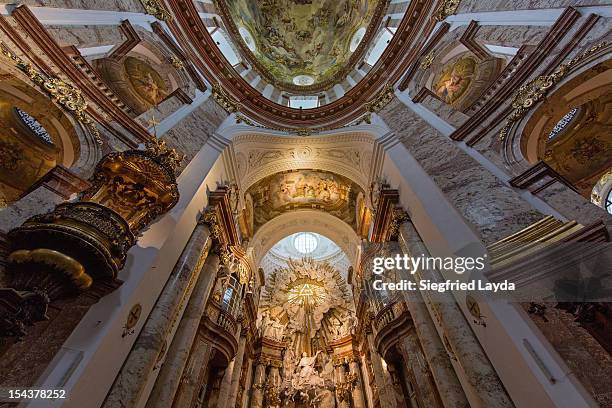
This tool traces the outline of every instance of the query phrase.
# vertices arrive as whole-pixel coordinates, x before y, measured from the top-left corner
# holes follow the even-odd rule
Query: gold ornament
[[[408,216],[407,212],[400,208],[394,208],[393,211],[392,217],[389,229],[389,238],[397,238],[401,224],[409,220],[409,216]]]
[[[185,65],[182,60],[181,60],[175,56],[171,56],[170,58],[172,66],[175,68],[179,70],[181,70],[185,68]]]
[[[219,83],[213,85],[212,91],[212,95],[215,101],[227,112],[231,114],[237,112],[241,109],[241,105],[228,95],[227,93]]]
[[[421,69],[423,70],[427,70],[432,64],[435,57],[433,51],[432,51],[425,55],[421,61],[420,66]]]
[[[146,14],[152,15],[158,19],[167,22],[172,20],[172,16],[165,8],[162,4],[160,0],[140,0],[145,9]]]
[[[442,0],[433,17],[438,21],[443,21],[449,16],[455,14],[459,6],[461,0]]]
[[[388,83],[383,88],[375,98],[371,101],[366,103],[364,107],[366,111],[376,113],[383,109],[386,105],[392,101],[394,97],[394,93],[393,86]]]

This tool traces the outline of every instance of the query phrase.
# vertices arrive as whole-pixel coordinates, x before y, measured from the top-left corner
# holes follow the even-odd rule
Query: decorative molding
[[[65,53],[59,45],[35,16],[27,6],[19,6],[13,11],[12,15],[19,24],[29,35],[34,42],[50,59],[56,66],[62,69],[64,74],[77,85],[92,101],[96,103],[104,114],[108,115],[121,126],[125,128],[130,134],[140,142],[144,142],[149,139],[150,135],[144,127],[135,121],[92,82],[92,79],[82,72]]]
[[[428,35],[434,29],[436,22],[428,18],[431,14],[433,6],[432,1],[422,0],[411,1],[399,27],[379,61],[356,86],[352,88],[342,97],[324,106],[306,110],[301,110],[280,105],[264,97],[239,75],[232,74],[233,70],[214,42],[199,15],[197,9],[191,0],[167,0],[179,25],[168,24],[174,36],[181,39],[185,37],[194,46],[194,61],[205,76],[214,83],[222,79],[224,88],[242,103],[245,114],[258,123],[273,128],[338,128],[353,122],[364,114],[363,105],[369,97],[377,92],[387,83],[395,83],[418,56],[418,49],[415,45],[416,35]]]
[[[521,86],[515,95],[512,102],[512,111],[504,126],[500,131],[499,136],[500,141],[504,141],[509,131],[515,123],[521,120],[526,114],[530,110],[539,102],[544,98],[550,89],[570,72],[572,68],[609,45],[609,41],[605,41],[590,48],[567,63],[559,66],[556,71],[549,75],[543,75],[536,78],[525,85]]]
[[[231,114],[240,111],[241,105],[232,98],[228,94],[220,83],[216,83],[218,84],[213,85],[212,92],[213,99],[227,112]]]
[[[542,191],[556,182],[560,182],[579,194],[575,187],[567,180],[549,166],[542,160],[519,175],[509,180],[511,186],[522,189],[529,189],[534,195]]]
[[[488,102],[485,104],[467,120],[451,135],[451,139],[459,141],[465,139],[470,135],[472,136],[467,145],[472,145],[482,138],[487,131],[494,126],[481,126],[486,122],[490,120],[494,113],[513,93],[517,86],[525,81],[542,63],[550,54],[560,41],[569,31],[580,17],[580,13],[575,9],[568,7],[551,28],[547,34],[533,50],[515,70],[504,73],[512,76],[490,97]],[[488,91],[484,91],[486,96]],[[499,121],[504,120],[501,117]]]
[[[408,69],[402,80],[400,82],[398,86],[398,90],[402,91],[406,90],[406,89],[416,73],[419,66],[418,61],[422,61],[423,58],[434,51],[436,46],[441,40],[448,32],[450,28],[450,24],[446,22],[442,22],[430,39],[423,48],[420,53],[417,61],[414,62]]]
[[[178,70],[182,70],[185,69],[185,65],[182,60],[175,56],[171,56],[170,59],[172,66]]]
[[[419,91],[411,100],[415,103],[420,103],[424,101],[427,96],[428,98],[428,96],[437,100],[440,100],[439,96],[433,92],[433,91],[428,88],[424,87],[422,87]]]
[[[308,86],[302,86],[287,82],[278,82],[261,63],[244,42],[231,16],[226,3],[227,0],[213,0],[216,7],[225,24],[232,39],[232,43],[240,49],[241,55],[244,55],[248,61],[263,78],[278,89],[288,91],[297,94],[308,94],[323,91],[344,80],[364,56],[366,49],[370,45],[370,41],[376,34],[389,4],[390,0],[379,0],[371,20],[364,37],[341,70],[330,79]]]
[[[193,99],[181,88],[176,88],[174,91],[169,94],[168,95],[164,100],[167,100],[173,97],[175,97],[181,102],[185,104],[191,104],[193,103]]]
[[[179,45],[177,45],[173,38],[169,35],[160,23],[156,21],[151,24],[153,31],[175,55],[183,64],[184,68],[196,85],[196,87],[202,92],[206,91],[207,87],[205,83],[195,69],[190,59],[183,51]]]
[[[24,192],[21,197],[25,196],[41,186],[57,194],[65,200],[68,200],[74,194],[85,190],[91,186],[91,183],[72,172],[72,171],[61,165],[57,165],[47,173]]]
[[[477,21],[472,20],[462,35],[459,41],[462,44],[469,50],[481,61],[492,57],[492,55],[483,47],[477,42],[474,38],[480,27]]]
[[[366,111],[374,113],[378,112],[384,108],[388,104],[392,101],[395,95],[394,93],[393,86],[388,82],[377,95],[373,100],[364,104],[364,107]]]
[[[379,243],[388,241],[391,237],[391,228],[393,220],[399,220],[399,213],[395,213],[395,207],[399,200],[399,192],[395,189],[391,189],[387,187],[380,190],[377,206],[373,221],[373,226],[370,234],[369,241],[373,243]],[[397,230],[395,235],[397,236]]]
[[[419,66],[421,70],[427,70],[432,64],[435,58],[434,51],[435,50],[432,50],[426,55],[422,57]]]
[[[109,58],[116,61],[120,60],[136,46],[141,42],[141,38],[128,20],[123,20],[119,27],[121,31],[125,36],[126,40],[109,55]]]

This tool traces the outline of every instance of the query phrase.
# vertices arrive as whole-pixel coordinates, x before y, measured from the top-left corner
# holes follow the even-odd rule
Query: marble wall
[[[408,150],[437,185],[451,203],[474,228],[486,244],[492,243],[515,232],[540,219],[544,216],[522,199],[519,194],[483,167],[475,160],[456,146],[454,142],[434,129],[398,99],[393,99],[379,114]]]

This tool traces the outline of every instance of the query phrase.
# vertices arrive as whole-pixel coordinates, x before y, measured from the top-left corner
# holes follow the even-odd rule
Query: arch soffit
[[[355,266],[357,259],[360,239],[352,228],[348,224],[336,217],[325,212],[314,210],[298,210],[296,211],[284,213],[272,219],[258,229],[251,241],[253,250],[252,254],[255,265],[259,266],[263,258],[274,245],[282,239],[292,234],[305,231],[318,233],[333,241],[346,255],[351,263]]]

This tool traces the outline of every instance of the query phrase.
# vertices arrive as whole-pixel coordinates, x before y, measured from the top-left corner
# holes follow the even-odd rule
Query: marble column
[[[344,364],[340,364],[336,366],[336,385],[340,384],[346,380],[346,368]],[[341,408],[348,408],[350,407],[350,403],[348,399],[350,395],[347,395],[345,400],[341,401],[339,397],[338,392],[336,392],[336,396],[338,403],[338,407]]]
[[[471,406],[478,407],[510,407],[514,405],[507,395],[503,385],[455,300],[451,292],[432,292],[424,293],[410,292],[413,295],[421,297],[407,304],[420,310],[412,316],[416,325],[423,333],[423,345],[427,345],[427,350],[434,349],[431,339],[442,337],[448,349],[447,353],[455,362],[453,366],[464,386],[469,389],[465,394],[468,398]],[[407,254],[412,257],[425,256],[430,256],[429,252],[412,222],[408,221],[403,223],[400,228],[400,245]],[[417,283],[424,278],[434,282],[441,282],[445,280],[438,270],[432,269],[420,269],[408,279],[414,279]],[[435,337],[435,327],[431,327],[423,321],[428,313],[426,303],[432,308],[431,313],[438,322],[442,334]],[[438,346],[431,358],[443,358]],[[440,394],[446,396],[450,393],[457,395],[450,388]],[[436,365],[435,373],[439,372],[441,367]],[[441,381],[442,389],[446,388]],[[424,339],[425,335],[430,341]]]
[[[417,337],[428,365],[432,377],[444,406],[459,407],[467,406],[468,402],[464,391],[451,362],[451,356],[446,349],[424,302],[420,295],[415,291],[402,291],[403,295],[413,323]],[[391,248],[391,256],[404,251],[398,243],[388,243],[395,246]],[[406,270],[398,271],[402,279],[413,279]]]
[[[122,367],[102,406],[106,408],[113,408],[120,404],[124,407],[132,407],[136,406],[141,397],[149,379],[167,346],[168,338],[176,326],[174,326],[179,317],[185,302],[189,295],[194,282],[200,276],[202,269],[201,265],[206,259],[211,243],[210,232],[207,225],[197,223],[189,240],[177,262],[165,286],[145,324]]]
[[[231,382],[227,407],[230,408],[235,406],[240,382],[244,357],[246,341],[246,332],[240,335],[237,354],[234,360],[234,367],[232,375]],[[240,324],[238,331],[242,333],[242,328]]]
[[[167,355],[146,405],[147,408],[166,408],[171,407],[176,392],[178,388],[180,379],[195,338],[210,293],[219,268],[219,257],[215,254],[210,254],[203,267],[192,293],[175,335],[168,350]]]
[[[232,378],[234,370],[236,357],[228,364],[226,369],[221,383],[217,405],[217,408],[224,408],[229,407],[228,401]]]
[[[208,362],[210,358],[212,350],[211,345],[200,338],[196,338],[194,345],[190,354],[189,361],[183,373],[180,383],[181,383],[174,399],[173,406],[180,407],[186,407],[191,406],[201,385],[201,377],[203,373],[206,373]]]
[[[431,408],[442,407],[431,377],[431,373],[423,355],[419,342],[414,331],[411,331],[402,341],[402,346],[404,347],[408,361],[413,371],[418,391],[419,398],[423,405]]]
[[[257,361],[253,380],[251,401],[250,408],[261,408],[263,404],[263,387],[265,383],[266,367],[259,361]]]
[[[394,401],[390,397],[387,387],[387,383],[385,379],[384,369],[382,363],[382,359],[378,352],[374,346],[374,337],[372,333],[368,333],[367,336],[368,347],[370,348],[370,357],[371,359],[375,382],[378,389],[379,402],[381,408],[394,408],[395,406]]]
[[[279,370],[280,369],[276,366],[272,366],[268,374],[268,381],[270,381],[273,385],[277,387],[281,385],[281,380]]]
[[[363,392],[363,382],[361,372],[357,358],[357,356],[350,361],[349,365],[350,373],[356,376],[357,379],[354,387],[352,391],[353,400],[354,408],[366,408],[366,405]]]
[[[252,385],[253,387],[253,363],[251,359],[247,358],[247,365],[248,363],[246,379],[247,379],[242,397],[242,401],[239,407],[244,407],[244,408],[248,407],[249,398],[253,390]],[[244,365],[244,360],[243,363]]]

